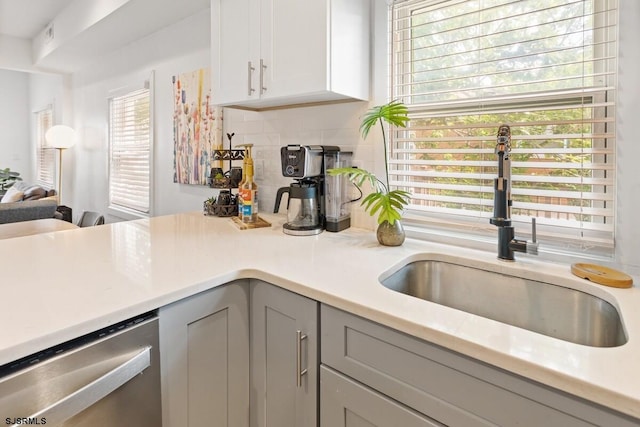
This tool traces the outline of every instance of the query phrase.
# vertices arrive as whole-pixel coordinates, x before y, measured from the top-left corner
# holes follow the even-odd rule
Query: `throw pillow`
[[[24,193],[12,187],[7,190],[7,191],[0,201],[0,203],[8,203],[21,201],[23,199]]]
[[[25,201],[28,200],[36,200],[46,196],[47,195],[47,191],[41,187],[37,185],[33,185],[23,190],[24,194],[23,198]]]

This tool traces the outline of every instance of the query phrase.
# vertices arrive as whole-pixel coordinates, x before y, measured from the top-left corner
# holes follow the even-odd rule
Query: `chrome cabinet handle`
[[[255,69],[252,65],[251,61],[249,61],[248,64],[248,95],[251,96],[255,90],[256,89],[252,88],[252,74]]]
[[[262,58],[260,61],[260,95],[262,95],[267,89],[268,88],[264,86],[264,71],[268,68],[266,67],[268,66],[264,65],[264,62]]]
[[[86,409],[116,390],[118,388],[132,379],[150,366],[150,353],[151,347],[147,346],[126,361],[100,377],[47,407],[29,416],[29,418],[46,418],[48,424],[57,425],[65,421]],[[20,424],[14,424],[12,427],[18,426]]]
[[[302,387],[302,378],[308,371],[306,368],[302,371],[302,341],[307,339],[307,335],[302,333],[302,331],[298,330],[296,332],[296,369],[297,387]]]

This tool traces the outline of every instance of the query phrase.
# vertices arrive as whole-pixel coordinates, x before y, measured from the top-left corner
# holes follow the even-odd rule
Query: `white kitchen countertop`
[[[274,227],[239,231],[229,218],[206,217],[200,211],[24,237],[0,241],[0,302],[0,365],[117,322],[239,278],[258,278],[477,359],[633,416],[640,417],[640,288],[618,289],[599,286],[573,276],[568,265],[552,264],[521,256],[514,264],[497,261],[495,254],[407,239],[403,246],[395,248],[379,246],[374,232],[356,229],[307,237],[295,237],[282,234],[283,216],[262,214]],[[609,301],[620,311],[629,341],[620,347],[598,348],[574,344],[396,293],[382,286],[378,280],[410,261],[422,259],[456,260],[460,258],[504,272],[582,290]]]

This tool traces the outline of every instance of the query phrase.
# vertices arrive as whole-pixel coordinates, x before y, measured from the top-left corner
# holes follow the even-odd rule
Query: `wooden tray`
[[[259,216],[256,222],[252,223],[246,223],[242,222],[238,216],[235,216],[231,218],[234,224],[241,230],[253,229],[258,228],[271,227],[271,223],[270,223]]]

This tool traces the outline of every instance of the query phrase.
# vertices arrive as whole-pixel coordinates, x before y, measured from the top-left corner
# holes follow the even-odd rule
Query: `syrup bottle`
[[[240,199],[239,212],[242,222],[247,223],[253,223],[257,221],[258,215],[258,187],[254,180],[253,160],[251,156],[251,150],[252,144],[244,144],[247,149],[247,154],[245,157],[245,179],[241,184],[239,190]]]

